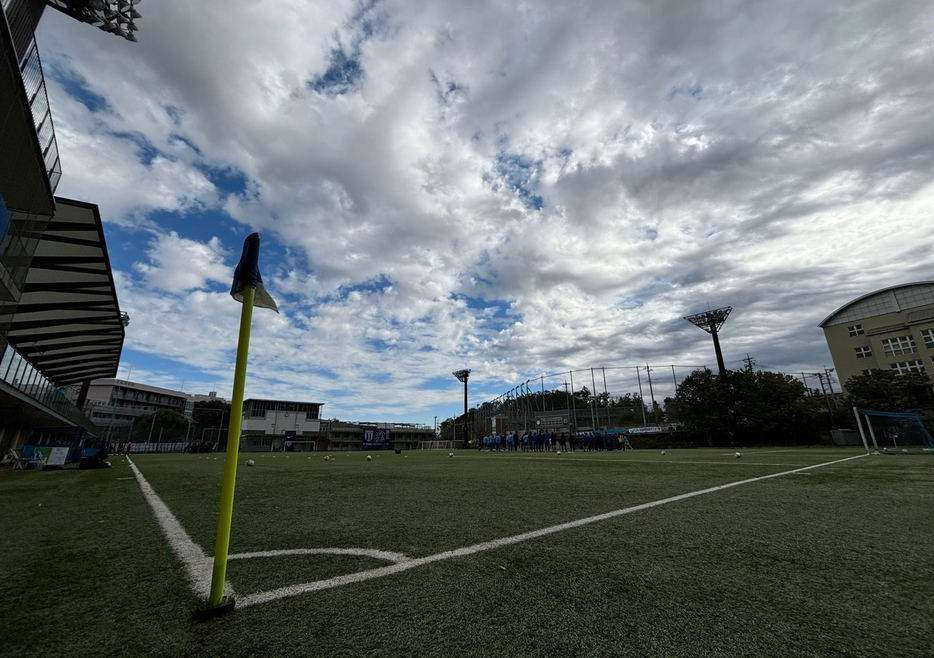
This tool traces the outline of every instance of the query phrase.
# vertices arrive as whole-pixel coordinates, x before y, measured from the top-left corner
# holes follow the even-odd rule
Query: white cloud
[[[924,233],[934,196],[934,95],[928,82],[934,63],[934,8],[923,2],[737,4],[729,2],[559,3],[308,3],[200,2],[167,0],[146,10],[136,46],[52,15],[44,20],[40,41],[46,60],[74,73],[107,102],[108,110],[90,112],[57,84],[50,88],[65,168],[62,190],[101,203],[107,220],[151,226],[151,210],[219,209],[289,249],[286,262],[265,267],[267,282],[286,296],[281,319],[257,315],[271,340],[257,355],[256,378],[270,391],[297,391],[339,407],[426,410],[444,398],[431,381],[468,362],[480,387],[577,366],[712,361],[709,337],[680,319],[711,304],[736,307],[722,335],[729,361],[750,353],[771,365],[794,370],[830,362],[817,322],[844,301],[874,289],[931,276],[931,239]],[[209,284],[222,282],[238,245],[162,231],[121,298],[148,322],[131,344],[220,374],[232,347],[227,333],[236,313]],[[210,168],[244,172],[247,190],[229,195],[204,174]],[[151,146],[156,156],[147,162],[128,135]],[[182,263],[167,256],[170,243],[190,258]]]
[[[166,234],[157,234],[150,243],[150,248],[147,252],[150,263],[136,262],[134,268],[143,275],[149,288],[177,293],[203,288],[209,282],[223,283],[232,278],[230,269],[224,264],[224,259],[227,255],[218,238],[214,236],[207,244],[180,237],[175,231]]]

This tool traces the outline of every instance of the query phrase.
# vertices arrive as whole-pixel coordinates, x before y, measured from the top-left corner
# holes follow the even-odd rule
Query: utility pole
[[[832,368],[826,368],[825,366],[824,371],[827,377],[828,385],[831,395],[835,395],[835,391],[833,390],[831,373],[836,369]]]
[[[833,411],[827,392],[824,385],[824,373],[807,373],[813,376],[818,377],[825,402],[830,417],[832,429],[836,429],[835,421]]]
[[[651,369],[647,363],[646,367],[648,382],[650,390],[650,395],[652,403],[653,411],[653,417],[654,417],[656,426],[660,425],[654,396],[654,392],[650,373]]]
[[[594,430],[599,430],[599,422],[598,422],[595,410],[596,400],[596,388],[594,376],[594,371],[591,367],[592,385],[593,389],[591,395],[591,407],[592,425]]]
[[[644,427],[647,427],[647,423],[644,400],[640,373],[641,367],[636,367],[636,371],[638,384],[640,401],[640,405],[642,410],[643,424]]]
[[[747,369],[752,369],[756,362],[754,358],[753,358],[747,353],[745,358],[743,360],[746,365]]]

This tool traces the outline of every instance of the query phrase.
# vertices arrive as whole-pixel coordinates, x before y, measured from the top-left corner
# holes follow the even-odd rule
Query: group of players
[[[632,450],[628,437],[624,434],[607,433],[603,434],[593,432],[570,434],[563,432],[559,434],[545,430],[532,431],[528,430],[524,432],[509,432],[503,435],[497,434],[484,436],[477,447],[482,451],[525,451],[540,452],[585,450],[592,451]]]

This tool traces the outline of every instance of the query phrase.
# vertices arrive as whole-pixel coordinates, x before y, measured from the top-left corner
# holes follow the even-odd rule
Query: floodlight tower
[[[464,449],[468,447],[469,436],[468,427],[468,379],[471,371],[468,369],[462,369],[452,373],[459,381],[463,382],[464,386]],[[456,441],[456,430],[455,432],[455,443]]]
[[[141,17],[135,6],[142,0],[46,0],[46,5],[63,13],[81,22],[89,24],[101,30],[124,38],[133,42],[138,41],[135,35],[137,28],[135,21]]]
[[[725,379],[726,371],[718,337],[718,332],[726,320],[732,310],[732,307],[725,307],[685,317],[684,319],[690,322],[696,326],[703,329],[712,335],[718,364],[720,377]]]

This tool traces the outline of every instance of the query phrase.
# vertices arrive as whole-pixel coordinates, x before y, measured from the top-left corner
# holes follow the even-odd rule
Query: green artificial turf
[[[934,656],[934,565],[934,456],[873,456],[728,489],[496,549],[428,564],[389,576],[239,609],[227,617],[197,624],[191,617],[198,602],[123,458],[107,471],[0,472],[0,655],[273,656]],[[511,454],[425,452],[381,453],[368,463],[364,453],[336,453],[333,462],[299,453],[241,455],[230,552],[329,547],[382,549],[422,557],[700,489],[859,454],[845,449],[745,450],[741,460],[722,450],[617,453]],[[223,458],[181,455],[139,455],[133,461],[198,545],[212,554]],[[240,596],[387,565],[368,557],[317,555],[230,561],[228,577]]]

